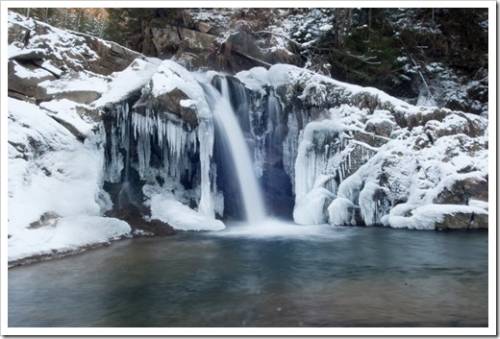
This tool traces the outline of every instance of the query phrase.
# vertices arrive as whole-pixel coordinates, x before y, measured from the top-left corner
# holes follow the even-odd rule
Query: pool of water
[[[377,228],[334,228],[323,226],[300,228],[280,224],[258,230],[234,226],[221,233],[182,233],[172,237],[127,240],[118,242],[109,247],[90,251],[81,255],[10,269],[8,274],[9,290],[8,326],[147,326],[151,327],[204,326],[488,326],[487,232],[436,232],[412,231]]]

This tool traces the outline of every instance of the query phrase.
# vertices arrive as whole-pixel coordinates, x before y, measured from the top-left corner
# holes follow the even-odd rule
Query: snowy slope
[[[118,237],[127,235],[130,231],[130,227],[119,220],[100,217],[107,203],[105,194],[101,189],[103,159],[101,150],[90,140],[84,143],[80,142],[73,134],[51,117],[49,112],[35,105],[10,98],[8,103],[9,141],[8,191],[9,197],[9,261],[60,251],[75,250],[83,246],[105,242]],[[44,218],[49,213],[52,218]],[[74,224],[69,220],[78,220]]]

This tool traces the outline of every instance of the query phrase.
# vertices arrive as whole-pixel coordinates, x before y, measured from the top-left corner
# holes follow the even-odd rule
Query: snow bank
[[[54,94],[67,92],[86,91],[91,91],[101,93],[108,91],[108,85],[110,81],[109,77],[85,71],[75,73],[67,73],[60,78],[55,80],[46,80],[39,84],[46,89],[47,94]]]
[[[8,106],[9,140],[8,186],[9,198],[8,204],[9,232],[9,260],[16,260],[24,256],[37,255],[55,245],[54,249],[63,248],[62,243],[67,240],[70,248],[91,244],[93,240],[90,235],[93,227],[100,242],[103,235],[99,229],[99,224],[92,224],[98,219],[81,219],[84,217],[99,216],[108,203],[107,196],[101,189],[102,182],[103,152],[96,145],[96,136],[82,143],[62,125],[49,116],[49,112],[29,103],[9,98]],[[69,217],[68,222],[74,218],[84,224],[83,220],[90,220],[89,226],[77,226],[78,230],[84,229],[89,235],[84,237],[70,228],[66,231],[42,231],[45,227],[36,230],[28,229],[31,223],[36,222],[47,211],[60,216],[62,221]],[[45,234],[47,239],[35,247],[31,242],[37,238],[36,234]],[[54,241],[50,240],[52,236],[56,237]],[[115,234],[109,232],[104,235]],[[56,229],[61,225],[57,224]],[[23,249],[24,245],[29,246]]]
[[[8,242],[8,258],[9,262],[35,256],[48,255],[76,251],[86,247],[98,244],[105,244],[109,242],[129,235],[131,230],[130,226],[125,222],[117,219],[97,216],[73,216],[61,218],[54,226],[47,226],[35,229],[23,229],[12,235]]]
[[[215,231],[224,229],[226,225],[221,221],[208,217],[203,214],[192,209],[178,201],[171,194],[156,194],[151,197],[151,219],[158,219],[168,224],[177,230],[192,231],[197,231],[206,230]]]
[[[48,111],[48,115],[57,119],[59,119],[74,127],[81,135],[85,136],[89,135],[92,129],[96,126],[95,122],[91,121],[89,117],[82,116],[77,113],[78,108],[86,109],[89,106],[80,104],[79,104],[67,99],[63,99],[59,100],[54,100],[46,102],[41,102],[40,107]]]
[[[488,215],[488,211],[481,207],[469,205],[430,204],[423,205],[416,208],[411,211],[411,216],[398,215],[399,213],[393,211],[383,219],[385,225],[395,228],[424,229],[434,229],[437,223],[443,222],[446,216],[453,216],[460,213],[466,214]]]

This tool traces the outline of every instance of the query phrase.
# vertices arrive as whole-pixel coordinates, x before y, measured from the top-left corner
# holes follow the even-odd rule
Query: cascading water
[[[221,130],[222,142],[228,147],[236,172],[237,179],[240,187],[246,218],[250,224],[257,224],[266,218],[266,212],[263,203],[263,197],[252,163],[251,156],[242,131],[230,102],[230,94],[227,79],[221,76],[221,93],[217,92],[212,86],[203,86],[207,92],[217,127]]]

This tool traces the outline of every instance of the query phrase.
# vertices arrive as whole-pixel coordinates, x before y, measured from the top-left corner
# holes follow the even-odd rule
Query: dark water
[[[408,231],[374,228],[346,228],[339,229],[322,229],[316,236],[251,238],[245,237],[224,237],[207,234],[182,234],[167,238],[137,239],[118,242],[107,248],[95,250],[81,255],[9,270],[9,326],[295,326],[487,326],[487,233],[447,233]]]

